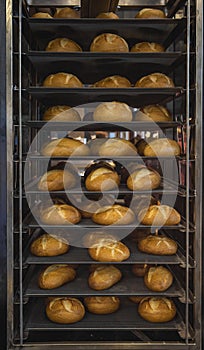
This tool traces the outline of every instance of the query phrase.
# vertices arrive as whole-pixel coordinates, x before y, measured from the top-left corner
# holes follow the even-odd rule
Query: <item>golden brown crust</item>
[[[169,206],[165,205],[152,205],[141,210],[138,215],[138,219],[142,224],[146,225],[163,226],[167,226],[176,225],[180,223],[181,219],[181,217],[179,213],[173,208]]]
[[[93,42],[92,42],[90,47],[90,51],[95,52],[129,52],[129,48],[127,42],[121,37],[115,34],[109,33],[103,33],[94,38]]]
[[[113,224],[122,225],[126,225],[130,224],[135,221],[135,216],[132,210],[126,207],[119,205],[114,205],[112,206],[106,206],[99,209],[93,214],[92,219],[95,223],[102,225],[115,225]]]
[[[178,248],[177,243],[173,240],[165,236],[157,235],[150,235],[138,241],[138,249],[143,252],[145,253],[157,255],[172,255],[176,254]]]
[[[144,296],[131,296],[127,297],[130,298],[128,299],[134,303],[139,304],[142,299],[146,297]]]
[[[142,318],[143,318],[147,321],[157,323],[168,322],[172,320],[175,317],[176,313],[176,308],[172,300],[162,297],[147,297],[142,299],[140,303],[138,308],[138,312]]]
[[[63,138],[61,139],[57,139],[52,141],[45,145],[42,149],[41,154],[45,156],[85,156],[90,154],[90,152],[88,146],[82,143],[81,141],[73,139],[67,138]]]
[[[109,238],[105,237],[106,238],[101,238],[97,240],[96,241],[88,250],[90,256],[93,260],[103,262],[120,262],[128,259],[130,255],[130,251],[129,251],[128,247],[121,242],[114,239]]]
[[[161,18],[166,18],[166,16],[165,14],[162,10],[150,8],[144,8],[138,12],[135,17],[136,18],[148,18],[152,19]]]
[[[49,319],[54,322],[64,324],[69,324],[74,323],[79,321],[84,317],[85,313],[85,309],[83,305],[78,299],[74,298],[67,298],[64,297],[60,298],[56,298],[48,303],[46,307],[46,314]]]
[[[82,82],[76,76],[72,74],[61,72],[58,73],[49,75],[44,80],[42,86],[50,88],[82,88],[83,86]]]
[[[90,296],[84,298],[84,302],[89,312],[96,314],[110,314],[116,312],[119,308],[120,304],[120,300],[118,297],[108,296]]]
[[[108,88],[127,88],[131,87],[131,85],[130,81],[126,78],[118,75],[113,75],[115,76],[110,76],[103,79],[93,84],[93,87]]]
[[[114,101],[110,102],[104,102],[98,105],[95,109],[93,114],[93,118],[95,121],[110,122],[128,122],[132,121],[132,112],[129,106],[125,103]]]
[[[88,248],[90,248],[94,245],[96,244],[102,239],[112,240],[117,241],[116,236],[112,234],[109,234],[104,231],[94,231],[87,233],[83,238],[83,245]],[[91,264],[96,267],[99,265],[97,264]]]
[[[160,292],[166,291],[172,284],[173,282],[173,276],[172,274],[166,267],[162,266],[158,266],[154,267],[149,267],[146,271],[144,277],[144,282],[147,288],[151,290],[151,291]]]
[[[68,242],[62,241],[61,239],[57,239],[57,237],[52,237],[55,235],[44,234],[43,235],[34,240],[31,245],[30,248],[31,253],[37,256],[56,256],[67,253],[69,249],[69,245]]]
[[[160,73],[152,73],[152,74],[145,76],[144,76],[137,81],[135,85],[135,87],[142,88],[170,88],[174,87],[174,83],[173,83],[172,79],[164,74]]]
[[[135,119],[138,120],[145,121],[149,121],[153,120],[155,122],[168,122],[172,120],[172,117],[169,111],[164,106],[158,105],[149,105],[142,108],[137,112],[136,111]]]
[[[127,187],[132,190],[146,190],[155,189],[159,187],[161,182],[161,178],[159,174],[156,170],[147,168],[145,167],[146,168],[141,168],[133,172],[128,178],[127,183]]]
[[[143,153],[144,153],[144,156],[158,157],[161,156],[167,157],[178,156],[180,155],[181,151],[179,144],[174,140],[173,140],[166,138],[159,138],[161,139],[156,139],[153,141],[152,141],[145,145]]]
[[[62,105],[59,105],[50,107],[44,112],[42,119],[46,121],[53,120],[54,118],[54,121],[66,121],[64,122],[73,121],[81,121],[81,119],[79,113],[74,109],[68,106]]]
[[[51,170],[43,174],[38,183],[38,189],[42,191],[59,191],[65,189],[70,189],[74,187],[76,183],[76,179],[74,175],[70,172],[66,170],[63,170],[57,169],[55,170]]]
[[[101,19],[119,19],[119,17],[113,12],[101,12],[103,13],[99,13],[96,17],[96,18]]]
[[[57,8],[55,13],[53,17],[56,18],[79,18],[80,16],[79,17],[79,12],[71,8],[67,7],[63,8]]]
[[[41,210],[40,215],[40,219],[44,224],[51,225],[77,224],[81,219],[81,215],[77,209],[72,206],[65,204],[55,204],[51,206]]]
[[[59,265],[55,264],[56,265],[51,265],[47,267],[42,271],[41,272],[38,279],[38,284],[41,289],[54,289],[59,287],[66,283],[67,283],[75,279],[76,275],[76,271],[71,267],[68,265],[63,264]]]
[[[132,267],[132,272],[135,276],[140,277],[144,277],[146,272],[151,265],[143,264],[133,264]]]
[[[107,289],[111,287],[118,282],[119,282],[122,277],[122,273],[119,269],[112,265],[106,265],[102,266],[98,266],[94,271],[90,273],[88,280],[89,287],[95,290],[103,290]]]
[[[132,47],[130,51],[133,52],[164,52],[165,50],[165,48],[161,45],[159,43],[149,42],[140,42],[138,43],[137,43]]]
[[[81,52],[82,50],[82,48],[74,41],[70,39],[66,38],[57,38],[55,39],[50,41],[45,49],[45,51],[52,52]]]
[[[94,191],[107,191],[116,188],[120,183],[120,178],[116,171],[112,171],[112,170],[105,167],[101,167],[94,170],[88,175],[85,181],[85,185],[87,190]]]
[[[130,141],[122,139],[116,138],[110,138],[112,139],[107,139],[107,141],[101,145],[101,146],[99,149],[99,155],[102,156],[126,156],[137,155],[137,151],[134,145]]]
[[[30,17],[35,18],[52,18],[52,17],[49,13],[45,12],[38,12],[34,14]]]

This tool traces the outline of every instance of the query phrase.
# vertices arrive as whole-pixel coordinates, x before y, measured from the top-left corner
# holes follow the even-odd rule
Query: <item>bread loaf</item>
[[[176,225],[180,223],[181,219],[181,217],[179,213],[173,208],[169,206],[165,205],[152,205],[141,210],[138,215],[138,219],[143,225],[147,225],[152,226],[150,225],[159,226],[167,226]]]
[[[159,174],[156,170],[144,167],[141,167],[130,175],[127,181],[127,187],[132,190],[146,190],[155,189],[159,187],[161,182],[161,178]]]
[[[111,287],[118,282],[119,282],[122,277],[122,274],[120,270],[112,265],[107,265],[105,266],[100,266],[95,269],[89,276],[88,283],[90,287],[91,288],[95,290],[103,290],[107,289]]]
[[[94,39],[91,44],[90,49],[90,51],[95,52],[129,52],[129,48],[127,42],[121,37],[115,34],[109,33],[103,33],[94,38]]]
[[[142,88],[173,88],[174,86],[172,79],[164,74],[160,73],[152,73],[152,74],[145,76],[141,78],[136,82],[135,87]]]
[[[173,276],[171,272],[165,267],[163,266],[156,266],[154,267],[150,267],[145,271],[144,280],[146,287],[152,291],[157,292],[163,292],[165,291],[172,285],[173,281]]]
[[[161,45],[157,43],[151,42],[140,42],[138,43],[137,43],[132,47],[130,51],[133,52],[164,52],[165,50],[165,48]]]
[[[45,51],[52,52],[81,52],[82,50],[80,46],[77,43],[70,39],[66,38],[57,38],[49,42],[45,49]]]
[[[67,253],[69,249],[69,245],[68,242],[62,241],[62,239],[58,239],[55,235],[44,234],[39,237],[33,241],[30,247],[30,250],[33,255],[40,256],[56,256]]]
[[[102,156],[108,157],[121,156],[135,156],[137,155],[137,151],[135,147],[130,141],[123,139],[115,138],[111,138],[113,139],[107,139],[107,141],[101,145],[101,146],[99,149],[99,155]]]
[[[132,112],[129,106],[125,103],[114,101],[110,102],[104,102],[98,105],[95,109],[93,114],[93,118],[95,121],[106,122],[130,122],[132,119]]]
[[[131,85],[130,81],[126,78],[118,75],[113,75],[115,76],[110,76],[103,79],[93,84],[93,87],[106,88],[127,88],[131,87]]]
[[[57,8],[55,13],[53,17],[56,18],[79,18],[80,16],[79,17],[79,12],[78,12],[75,10],[69,7],[64,7],[66,8]]]
[[[158,105],[149,105],[142,108],[137,112],[136,111],[135,119],[139,121],[151,121],[151,120],[155,122],[168,122],[172,120],[172,117],[170,113],[164,106]]]
[[[119,17],[113,12],[105,12],[98,14],[96,17],[96,18],[101,19],[119,19]]]
[[[67,170],[63,170],[57,169],[55,170],[51,170],[43,174],[38,183],[38,189],[42,191],[59,191],[65,189],[69,189],[73,188],[76,184],[76,178],[72,173]]]
[[[181,152],[181,150],[179,144],[174,140],[173,140],[166,138],[159,138],[161,139],[156,139],[152,141],[151,141],[144,146],[143,153],[144,156],[153,157],[168,157],[179,156]]]
[[[159,235],[147,235],[149,236],[143,238],[138,241],[138,249],[143,252],[148,254],[159,255],[172,255],[176,254],[178,248],[177,243],[173,240],[165,236]]]
[[[67,73],[61,72],[58,73],[49,75],[45,78],[42,85],[45,87],[52,88],[82,88],[83,86],[83,84],[81,82],[75,75]]]
[[[128,259],[130,255],[130,251],[129,251],[128,247],[121,242],[113,239],[103,238],[101,238],[88,249],[89,254],[92,259],[97,261],[104,262],[120,262]]]
[[[176,315],[176,309],[175,305],[172,300],[162,297],[147,297],[142,299],[139,305],[138,310],[139,315],[147,321],[157,323],[168,322],[172,320]]]
[[[53,17],[48,13],[46,12],[38,12],[34,14],[33,13],[32,18],[49,18],[49,19]]]
[[[84,298],[84,303],[87,308],[89,312],[96,314],[110,314],[116,312],[119,308],[120,304],[120,300],[118,297],[108,296],[90,296]]]
[[[40,221],[45,224],[50,225],[60,225],[71,224],[75,224],[79,223],[81,219],[81,215],[77,209],[70,205],[64,204],[55,204],[53,205],[45,208],[41,210],[40,215]]]
[[[81,141],[69,138],[63,138],[61,139],[56,139],[50,142],[42,148],[41,153],[44,156],[53,156],[51,157],[58,156],[66,156],[64,157],[73,156],[86,156],[90,154],[90,152],[88,146],[82,143]]]
[[[51,265],[45,268],[40,274],[38,280],[38,284],[41,289],[54,289],[59,287],[75,279],[76,275],[76,272],[74,268],[70,266],[65,264],[59,264],[61,265],[54,264],[56,265]]]
[[[164,12],[162,10],[150,8],[144,8],[138,12],[135,17],[136,18],[140,18],[145,19],[143,18],[155,19],[166,18],[166,16]]]
[[[60,121],[68,122],[71,121],[81,121],[81,119],[79,113],[74,109],[68,106],[62,105],[56,105],[58,106],[53,106],[48,108],[44,113],[43,116],[43,120],[47,121],[52,120],[57,122]]]
[[[93,222],[94,222],[101,225],[115,225],[113,224],[120,225],[126,225],[130,224],[135,221],[135,216],[132,210],[124,206],[118,205],[115,205],[111,206],[106,206],[99,209],[93,214],[92,218]]]
[[[57,297],[48,303],[46,307],[46,314],[48,318],[52,321],[56,323],[65,324],[70,324],[75,323],[81,320],[85,315],[85,310],[83,305],[79,300],[75,298]]]
[[[119,185],[120,181],[120,178],[116,171],[114,171],[106,167],[102,167],[91,171],[89,175],[87,177],[85,181],[85,185],[87,189],[87,190],[94,191],[107,191],[115,188]]]

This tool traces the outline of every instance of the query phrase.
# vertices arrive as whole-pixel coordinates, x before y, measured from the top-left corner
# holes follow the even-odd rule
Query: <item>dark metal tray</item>
[[[68,37],[77,42],[82,47],[84,51],[88,51],[92,40],[98,35],[105,32],[110,32],[122,36],[128,43],[130,47],[137,42],[143,41],[158,42],[167,47],[174,41],[177,35],[182,33],[185,28],[186,23],[186,19],[172,19],[168,18],[164,19],[133,19],[105,20],[91,18],[87,19],[46,19],[24,18],[23,25],[24,32],[28,33],[30,29],[38,42],[40,49],[44,49],[45,45],[54,38],[59,37]],[[83,36],[82,33],[82,27],[83,29]]]
[[[44,51],[36,52],[30,51],[27,55],[38,75],[38,80],[40,81],[48,75],[54,72],[70,72],[75,75],[85,84],[92,84],[105,77],[113,75],[122,75],[128,78],[132,84],[135,84],[137,80],[143,76],[156,72],[167,74],[171,74],[175,67],[182,63],[186,56],[180,52],[148,53],[94,53],[87,52],[73,53],[51,53]],[[72,69],[69,71],[69,66]]]
[[[133,107],[137,107],[141,105],[142,100],[142,105],[155,104],[160,104],[165,103],[181,95],[185,91],[182,87],[168,88],[158,89],[150,88],[125,88],[123,89],[119,88],[115,89],[97,88],[91,88],[87,87],[74,89],[70,88],[65,89],[61,88],[54,88],[38,87],[30,87],[27,92],[34,98],[43,104],[48,106],[53,105],[64,104],[72,106],[81,106],[84,104],[95,102],[106,102],[116,100],[120,102],[124,102]]]
[[[75,280],[64,285],[58,288],[50,290],[43,290],[38,287],[38,278],[39,272],[43,269],[38,267],[30,267],[29,271],[24,282],[24,296],[26,297],[58,295],[62,295],[66,296],[71,295],[81,296],[90,295],[138,295],[142,295],[146,296],[149,295],[156,296],[161,295],[171,297],[184,297],[185,293],[181,285],[175,277],[172,285],[167,291],[163,292],[152,292],[145,286],[143,278],[134,276],[131,270],[131,266],[126,266],[120,265],[117,267],[121,270],[123,278],[116,284],[110,288],[106,290],[101,291],[97,291],[92,289],[88,286],[88,277],[90,273],[89,266],[80,266],[77,270],[77,275]]]
[[[36,264],[34,265],[49,264],[67,263],[74,264],[102,264],[93,260],[89,256],[87,248],[81,248],[77,247],[77,236],[76,239],[76,246],[71,246],[69,251],[66,254],[52,257],[39,257],[35,256],[30,253],[30,245],[32,240],[38,237],[40,230],[36,230],[32,235],[31,240],[26,247],[23,255],[24,257],[24,265],[29,265]],[[140,252],[137,247],[137,243],[128,238],[123,241],[128,247],[131,253],[129,259],[122,262],[123,265],[137,263],[141,263],[165,265],[167,264],[170,265],[175,264],[179,265],[184,263],[184,256],[180,253],[179,249],[175,255],[167,256],[163,256],[147,254]],[[114,263],[115,266],[122,263]],[[80,239],[83,237],[81,235]]]
[[[119,310],[115,313],[107,315],[96,315],[86,312],[84,319],[74,324],[68,325],[59,324],[52,322],[46,317],[45,312],[45,300],[41,299],[34,299],[30,304],[26,311],[25,318],[25,331],[29,331],[40,330],[44,331],[63,330],[109,330],[113,329],[122,330],[132,330],[136,329],[151,330],[175,330],[179,331],[184,328],[184,324],[180,315],[178,311],[176,317],[172,321],[165,323],[151,323],[146,321],[140,317],[137,311],[137,305],[129,301],[125,298],[121,299],[121,305]]]

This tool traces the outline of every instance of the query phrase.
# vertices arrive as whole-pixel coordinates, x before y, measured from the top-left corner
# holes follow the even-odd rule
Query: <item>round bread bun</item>
[[[103,79],[93,84],[93,87],[106,88],[130,88],[131,86],[131,85],[130,81],[126,78],[118,75],[113,75],[115,76],[110,76]]]
[[[76,275],[76,273],[75,269],[65,264],[54,264],[47,267],[42,271],[41,272],[38,278],[38,284],[41,289],[54,289],[59,287],[75,279]]]
[[[127,187],[132,190],[148,190],[155,189],[159,187],[161,182],[161,178],[159,174],[156,170],[142,167],[132,173],[128,178],[127,183]]]
[[[57,8],[55,13],[53,17],[56,18],[79,18],[80,16],[79,17],[79,12],[69,7],[64,7],[66,8]]]
[[[85,315],[85,309],[83,305],[79,300],[75,298],[70,298],[63,297],[59,298],[56,298],[49,302],[46,307],[46,314],[48,318],[49,319],[53,322],[63,324],[70,324],[75,323],[81,320]]]
[[[155,122],[168,122],[172,120],[172,117],[170,113],[164,106],[158,105],[149,105],[142,108],[137,112],[136,111],[135,119],[139,121],[151,121],[151,120]]]
[[[62,121],[66,122],[73,121],[81,121],[81,119],[79,113],[74,109],[68,106],[62,105],[56,105],[58,106],[53,106],[48,108],[44,113],[43,116],[43,120],[48,121],[52,120],[55,121]]]
[[[99,209],[93,214],[92,219],[96,224],[103,225],[112,225],[116,224],[117,225],[127,225],[133,223],[135,219],[135,216],[132,210],[124,206],[118,205],[114,205],[112,206],[106,206]]]
[[[83,84],[81,82],[75,75],[67,73],[61,72],[58,73],[49,75],[45,78],[42,85],[45,87],[54,88],[82,88],[83,86]]]
[[[173,140],[166,138],[159,138],[161,139],[156,139],[152,141],[145,145],[143,152],[144,156],[157,157],[167,157],[178,156],[181,154],[181,150],[179,144],[174,140]]]
[[[58,156],[86,156],[90,154],[90,152],[88,146],[82,143],[81,141],[69,138],[64,138],[60,139],[57,139],[50,142],[42,148],[41,153],[44,156],[53,156],[51,157]]]
[[[95,52],[129,52],[129,48],[127,42],[121,37],[115,34],[109,33],[103,33],[94,38],[94,39],[91,44],[90,49],[90,51]]]
[[[69,249],[69,245],[68,242],[62,241],[62,239],[58,239],[52,235],[48,234],[44,234],[39,237],[33,241],[30,247],[30,250],[33,255],[40,256],[56,256],[61,255],[67,253]]]
[[[45,12],[38,12],[34,14],[30,17],[35,18],[52,18],[52,17],[49,13]]]
[[[149,236],[143,238],[138,241],[138,249],[143,252],[148,254],[159,255],[172,255],[176,254],[178,247],[177,243],[173,240],[165,236],[159,235],[147,235]]]
[[[141,78],[136,82],[135,87],[142,88],[172,88],[175,86],[171,78],[166,75],[162,73],[152,73],[152,74],[145,76]]]
[[[128,122],[132,121],[132,112],[129,106],[125,103],[114,101],[110,102],[104,102],[98,105],[95,109],[93,114],[93,118],[95,121],[108,122]]]
[[[91,172],[87,177],[85,181],[85,186],[87,190],[94,191],[107,191],[116,188],[120,183],[120,178],[116,171],[111,170],[106,167],[102,167],[91,171]]]
[[[96,18],[101,19],[119,19],[118,15],[117,15],[113,12],[103,12],[99,14],[96,16]]]
[[[130,251],[129,251],[128,247],[121,242],[113,239],[103,238],[101,238],[88,249],[89,254],[92,259],[96,261],[105,262],[121,262],[128,259],[130,255]]]
[[[130,51],[131,52],[163,52],[165,51],[165,48],[160,44],[152,42],[140,42],[133,45],[133,46]]]
[[[175,305],[172,300],[162,297],[147,297],[142,299],[139,305],[138,310],[139,315],[144,319],[149,322],[159,323],[168,322],[172,320],[176,315],[176,309]]]
[[[118,297],[112,296],[90,296],[84,298],[84,303],[89,312],[96,314],[110,314],[116,312],[119,308],[120,304],[120,300]]]
[[[162,10],[150,8],[144,8],[138,12],[135,17],[136,18],[140,18],[144,19],[145,18],[154,19],[158,18],[158,19],[162,18],[166,18],[166,16],[164,12]]]
[[[73,188],[76,184],[76,178],[72,173],[67,170],[63,170],[57,169],[55,170],[51,170],[43,174],[38,183],[38,189],[42,191],[59,191],[65,189],[69,189]]]
[[[78,210],[74,207],[66,204],[55,204],[51,206],[41,209],[40,215],[40,219],[42,223],[49,225],[58,225],[71,224],[75,224],[79,223],[81,219],[81,215]]]
[[[147,288],[155,292],[163,292],[165,291],[172,285],[173,281],[173,276],[171,272],[165,267],[163,266],[157,266],[155,267],[149,267],[146,271],[144,277],[144,282]]]
[[[107,138],[97,138],[89,140],[87,144],[89,147],[91,155],[99,155],[99,150],[102,144],[104,144],[107,140]]]
[[[142,299],[146,297],[144,296],[131,296],[127,297],[130,298],[128,299],[134,303],[139,304]]]
[[[113,139],[107,139],[107,140],[99,149],[99,155],[102,156],[108,156],[112,157],[117,156],[133,156],[137,155],[137,151],[135,147],[130,141],[123,139],[115,138],[111,138]]]
[[[89,287],[95,290],[103,290],[107,289],[111,287],[115,284],[120,281],[122,277],[122,273],[119,269],[112,265],[105,265],[101,266],[98,266],[94,271],[90,273],[88,280]]]
[[[180,223],[181,219],[181,217],[179,213],[173,208],[167,205],[152,205],[141,210],[138,215],[138,219],[141,223],[142,224],[152,226],[150,225],[159,226],[167,226],[176,225]]]
[[[150,265],[144,264],[133,264],[132,267],[132,272],[135,276],[140,277],[144,277],[146,272]]]
[[[96,244],[102,240],[108,240],[117,241],[117,239],[116,235],[106,233],[105,231],[94,231],[86,234],[85,235],[83,238],[83,243],[84,247],[89,248],[93,247]],[[96,267],[99,265],[95,264],[91,264],[94,266]],[[96,269],[90,269],[91,273],[92,272]]]
[[[52,52],[81,52],[82,50],[82,49],[77,43],[70,39],[66,38],[57,38],[51,41],[50,41],[45,49],[45,51]]]

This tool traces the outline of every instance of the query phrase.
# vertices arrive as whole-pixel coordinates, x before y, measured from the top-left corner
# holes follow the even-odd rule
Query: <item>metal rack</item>
[[[94,13],[93,2],[56,0],[52,3],[51,12],[55,7],[66,6],[81,7],[82,14],[87,13],[87,3],[90,18],[72,20],[54,19],[50,20],[29,18],[29,13],[37,8],[50,7],[50,3],[46,0],[7,1],[7,42],[11,44],[7,49],[7,64],[13,73],[7,77],[7,138],[14,141],[7,148],[8,209],[7,232],[7,239],[10,244],[7,255],[8,271],[8,350],[22,347],[35,350],[72,348],[81,349],[163,349],[201,349],[201,295],[202,171],[202,37],[203,28],[201,0],[190,1],[158,1],[148,0],[144,1],[120,0],[117,10],[122,18],[124,11],[129,13],[131,18],[105,21],[92,18]],[[43,233],[42,229],[64,229],[70,237],[76,235],[76,240],[81,238],[87,230],[102,228],[89,220],[83,220],[80,224],[69,226],[64,225],[56,226],[39,224],[32,216],[25,198],[23,178],[25,162],[29,160],[30,168],[41,169],[42,162],[61,160],[67,161],[67,157],[47,157],[41,156],[38,149],[29,153],[29,146],[33,139],[45,124],[40,118],[46,106],[57,104],[66,104],[77,106],[89,103],[114,100],[116,92],[119,101],[128,103],[134,110],[141,105],[154,104],[167,104],[173,115],[173,122],[153,124],[134,121],[130,123],[99,123],[88,121],[72,123],[47,123],[46,132],[49,140],[49,133],[67,129],[83,132],[83,137],[100,130],[110,133],[130,132],[157,132],[159,128],[168,136],[177,139],[178,135],[182,135],[183,154],[174,161],[179,170],[179,185],[176,189],[173,180],[165,187],[165,195],[170,197],[177,191],[176,207],[183,217],[180,225],[162,227],[160,231],[175,238],[179,246],[177,254],[173,256],[154,256],[139,252],[135,242],[131,240],[131,235],[124,240],[132,253],[127,261],[116,265],[121,266],[124,276],[121,282],[107,291],[98,293],[87,288],[88,265],[93,263],[86,249],[73,246],[67,254],[50,258],[41,258],[33,256],[29,251],[31,241]],[[137,313],[137,307],[128,300],[128,295],[159,295],[148,290],[141,281],[135,287],[130,268],[132,263],[168,264],[174,273],[174,284],[163,295],[174,298],[178,313],[174,320],[165,324],[154,324],[143,320]],[[121,309],[115,314],[101,317],[87,313],[84,321],[71,325],[58,325],[51,322],[45,317],[45,297],[56,295],[77,295],[83,300],[84,295],[121,295]],[[137,41],[157,41],[164,45],[168,52],[155,54],[102,54],[88,52],[90,44],[95,36],[103,32],[113,32],[125,38],[131,47]],[[140,89],[136,88],[116,89],[97,89],[89,86],[105,75],[120,74],[130,79],[133,85],[141,76],[159,71],[171,76],[175,82],[175,88],[165,89]],[[78,279],[70,284],[51,291],[40,290],[37,285],[37,278],[41,265],[53,263],[70,263],[79,264]],[[40,86],[44,76],[60,70],[76,74],[86,85],[79,89],[48,89]],[[54,37],[66,35],[71,32],[69,37],[82,45],[84,51],[80,53],[60,54],[44,52],[45,45]],[[164,9],[168,18],[164,20],[134,20],[131,14],[143,7],[154,7]],[[112,226],[108,229],[119,234],[124,231],[131,232],[136,228],[154,230],[161,227],[149,227],[136,223],[126,226]],[[27,196],[42,200],[47,193],[39,192],[31,169],[31,182],[27,191]],[[89,163],[98,157],[88,156],[75,158],[76,165],[82,161]],[[132,194],[123,183],[120,188],[120,200],[125,195]],[[114,157],[115,161],[137,161],[137,157]],[[165,157],[160,159],[167,169],[171,168],[172,159]],[[161,187],[150,192],[162,196],[164,188]],[[158,160],[154,158],[142,157],[144,163]],[[107,341],[104,331],[114,331]],[[146,191],[138,191],[134,194],[150,193]],[[77,196],[77,188],[70,192]],[[63,190],[54,194],[63,195]]]

